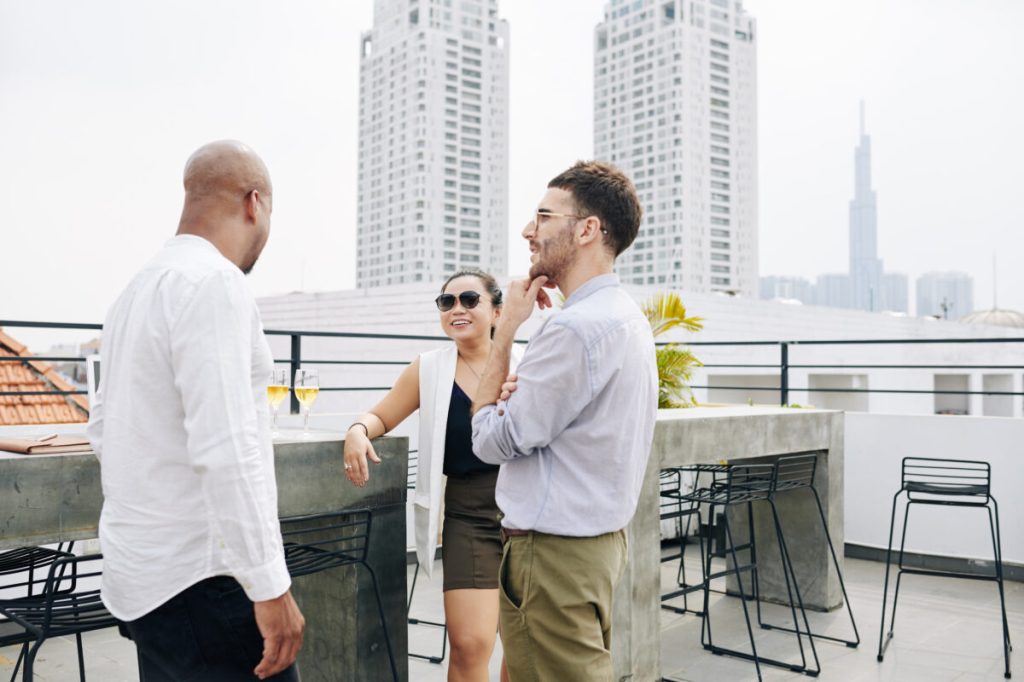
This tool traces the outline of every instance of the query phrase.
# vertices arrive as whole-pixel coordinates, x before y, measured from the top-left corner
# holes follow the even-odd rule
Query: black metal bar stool
[[[889,538],[886,557],[886,571],[883,592],[883,600],[877,660],[881,662],[887,647],[894,635],[894,627],[900,583],[904,574],[933,576],[992,581],[997,582],[1002,618],[1002,641],[1005,667],[1004,678],[1011,678],[1010,661],[1011,644],[1005,604],[1001,542],[997,502],[991,494],[991,467],[987,462],[968,460],[910,457],[902,459],[901,486],[893,498]],[[981,575],[959,572],[904,567],[903,560],[910,507],[916,504],[983,508],[987,511],[992,541],[995,567],[995,575]],[[885,632],[885,616],[897,502],[904,492],[907,498],[897,566],[898,570],[888,637]]]
[[[661,563],[667,563],[675,560],[679,561],[675,581],[676,587],[661,595],[661,608],[678,614],[691,613],[701,617],[705,612],[701,609],[694,609],[689,606],[688,595],[697,591],[702,591],[705,580],[704,563],[704,540],[700,531],[702,527],[700,509],[697,503],[683,501],[683,473],[694,473],[694,467],[675,467],[661,470],[659,482],[660,508],[660,521],[670,520],[674,521],[675,539],[678,544],[678,549],[661,557]],[[695,584],[687,583],[685,569],[685,550],[687,545],[691,543],[689,533],[691,522],[695,516],[697,521],[699,547],[698,562],[701,572],[701,581]],[[684,600],[681,606],[665,603],[680,597]]]
[[[59,558],[70,556],[74,542],[60,543],[57,549],[45,547],[23,547],[0,552],[0,595],[0,609],[5,604],[14,604],[19,600],[35,596],[37,591],[42,589],[45,576],[38,573],[45,571]],[[10,679],[13,681],[17,676],[31,641],[20,624],[0,615],[0,647],[21,644],[21,648]]]
[[[372,511],[368,509],[357,509],[284,518],[280,519],[286,562],[290,575],[294,577],[307,575],[334,568],[350,565],[362,565],[370,575],[393,679],[398,682],[399,676],[389,635],[380,589],[375,573],[367,560],[371,531]],[[300,542],[295,541],[296,535],[304,539]]]
[[[102,556],[98,554],[81,556],[65,554],[51,561],[46,579],[38,579],[42,589],[32,596],[0,602],[0,613],[21,628],[21,639],[13,642],[29,645],[24,654],[23,681],[28,682],[33,679],[35,658],[42,644],[49,638],[74,635],[76,639],[80,680],[85,682],[85,669],[81,635],[86,632],[118,626],[118,622],[103,605],[100,598],[99,581],[101,574]]]
[[[722,517],[727,552],[733,563],[723,571],[712,572],[712,552],[706,551],[703,588],[704,600],[704,618],[702,628],[702,646],[716,655],[730,655],[752,661],[760,681],[762,663],[816,676],[821,670],[812,637],[807,636],[814,662],[813,668],[808,663],[803,641],[809,627],[773,500],[776,468],[774,464],[725,465],[725,478],[712,481],[709,487],[699,488],[681,497],[686,502],[709,505],[709,513],[713,516],[717,507],[726,512]],[[753,502],[767,502],[771,510],[782,562],[790,609],[795,627],[792,631],[796,635],[800,656],[800,664],[793,663],[758,655],[747,599],[759,599],[758,589],[756,541],[753,519]],[[750,653],[717,645],[713,641],[711,614],[708,605],[711,581],[735,574],[737,591],[742,606],[751,649]],[[746,506],[750,537],[746,543],[738,544],[734,539],[728,512],[732,508]],[[744,588],[743,573],[751,573],[750,593]],[[744,564],[739,561],[738,552],[749,551],[750,561]],[[803,614],[805,630],[800,630],[797,609]]]
[[[831,556],[833,565],[837,573],[845,606],[848,613],[854,636],[852,640],[811,632],[812,637],[842,643],[851,648],[856,648],[861,642],[847,593],[843,576],[836,551],[828,527],[820,497],[814,485],[814,479],[818,462],[819,452],[808,453],[781,457],[776,461],[775,482],[773,489],[773,499],[777,501],[779,493],[794,493],[801,490],[810,490],[815,500],[819,516]],[[760,600],[757,607],[759,625],[764,629],[794,632],[793,628],[766,623],[762,617]]]
[[[410,613],[420,568],[418,558],[417,558],[407,602],[407,621],[408,625],[436,627],[442,628],[442,643],[440,655],[425,654],[409,652],[408,657],[422,659],[434,664],[441,664],[446,657],[448,640],[446,621],[433,621],[410,616]],[[418,450],[410,450],[409,455],[407,475],[407,490],[415,490],[418,473]]]

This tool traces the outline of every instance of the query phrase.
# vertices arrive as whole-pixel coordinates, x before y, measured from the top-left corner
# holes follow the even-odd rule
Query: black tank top
[[[485,463],[474,455],[472,448],[471,400],[457,383],[453,382],[447,421],[443,469],[445,476],[463,477],[471,474],[498,470],[498,466]]]

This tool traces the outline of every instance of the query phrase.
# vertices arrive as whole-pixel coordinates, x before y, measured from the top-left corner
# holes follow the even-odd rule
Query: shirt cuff
[[[496,404],[486,404],[478,409],[477,411],[473,416],[471,422],[474,430],[483,425],[484,421],[490,413],[496,409]]]
[[[242,571],[237,569],[233,575],[240,584],[248,597],[253,602],[270,600],[281,596],[290,588],[291,578],[288,572],[283,553],[275,559],[263,565]]]

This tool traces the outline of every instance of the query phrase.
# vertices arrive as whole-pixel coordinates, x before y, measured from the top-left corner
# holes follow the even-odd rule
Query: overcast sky
[[[245,140],[267,160],[275,185],[273,229],[269,245],[249,280],[256,295],[354,286],[359,34],[372,26],[372,0],[183,0],[169,4],[128,0],[0,0],[0,319],[101,321],[106,309],[135,271],[175,230],[182,200],[181,171],[190,151],[210,140],[227,137]],[[760,274],[813,275],[847,269],[847,205],[853,190],[853,153],[858,131],[858,101],[864,98],[874,154],[874,186],[878,193],[879,245],[886,267],[915,277],[929,270],[963,270],[975,276],[976,307],[992,306],[992,253],[999,253],[999,305],[1024,310],[1024,210],[1021,165],[1024,158],[1023,1],[1001,0],[750,0],[745,5],[759,22]],[[501,0],[499,7],[511,30],[511,271],[522,274],[529,262],[518,233],[551,176],[592,151],[592,34],[603,13],[603,0]]]

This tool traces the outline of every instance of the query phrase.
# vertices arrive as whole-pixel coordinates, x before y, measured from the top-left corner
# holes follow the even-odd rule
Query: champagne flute
[[[310,438],[308,426],[309,415],[313,404],[317,398],[319,391],[318,371],[311,369],[300,369],[295,372],[294,387],[295,394],[305,411],[303,435],[304,440]]]
[[[287,375],[287,369],[274,369],[272,370],[267,390],[268,400],[272,410],[273,418],[272,436],[276,437],[280,435],[277,424],[279,410],[281,403],[288,397],[289,389]]]

